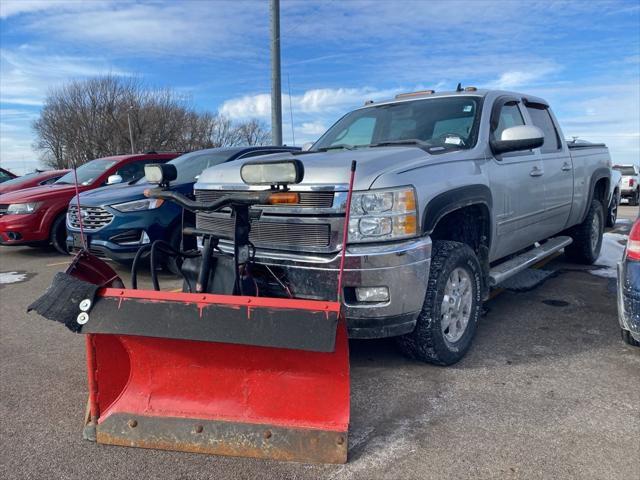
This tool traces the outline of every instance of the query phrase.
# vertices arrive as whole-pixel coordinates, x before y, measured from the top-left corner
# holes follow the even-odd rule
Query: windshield
[[[196,182],[196,176],[200,175],[206,168],[222,163],[228,160],[231,155],[236,152],[217,152],[197,151],[186,154],[174,159],[167,163],[175,165],[177,172],[177,179],[172,183],[177,184]],[[148,183],[144,177],[137,183]]]
[[[475,145],[480,101],[479,97],[461,96],[453,97],[425,99],[388,104],[360,109],[347,114],[329,129],[313,146],[313,150],[342,146],[345,148],[350,147],[367,146],[389,142],[394,143],[425,143],[431,146],[443,148],[470,148]]]
[[[92,183],[100,176],[116,163],[116,161],[107,159],[98,159],[89,162],[77,168],[77,172],[78,184],[83,185],[88,185]],[[55,182],[55,184],[75,184],[75,178],[73,170],[72,170]]]
[[[614,166],[613,168],[618,171],[623,175],[628,176],[634,176],[635,174],[634,168],[631,166]]]

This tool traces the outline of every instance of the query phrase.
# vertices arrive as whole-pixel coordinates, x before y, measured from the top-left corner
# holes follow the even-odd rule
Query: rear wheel
[[[619,200],[618,199],[617,193],[615,193],[608,211],[606,226],[611,228],[614,227],[617,220]]]
[[[481,308],[481,269],[478,259],[470,247],[462,243],[450,241],[436,241],[433,245],[432,258],[426,295],[422,310],[418,317],[416,326],[413,332],[396,338],[401,350],[410,357],[425,362],[441,365],[451,365],[461,360],[470,347],[476,330]]]
[[[640,347],[640,341],[636,340],[631,334],[628,330],[621,329],[621,333],[622,339],[626,344],[637,347]]]
[[[582,223],[572,228],[569,233],[573,240],[573,242],[565,248],[565,254],[571,262],[590,265],[594,263],[599,256],[602,245],[602,240],[604,228],[604,218],[602,204],[597,200],[593,200],[586,217]]]
[[[66,242],[67,235],[66,222],[66,213],[63,213],[55,219],[51,229],[50,236],[50,241],[51,245],[55,248],[55,250],[62,254],[68,255],[69,253]]]
[[[634,206],[638,206],[638,205],[640,202],[640,190],[636,190],[635,192],[629,200],[629,205]]]

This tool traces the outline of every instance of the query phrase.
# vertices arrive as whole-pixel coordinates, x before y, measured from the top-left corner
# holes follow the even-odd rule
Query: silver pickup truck
[[[490,288],[560,249],[573,261],[589,264],[597,259],[601,246],[612,164],[606,146],[594,144],[568,145],[548,104],[543,99],[519,93],[468,88],[439,93],[427,91],[399,95],[390,101],[370,102],[342,117],[307,151],[265,156],[260,159],[299,159],[304,165],[304,180],[290,189],[298,194],[295,204],[260,206],[260,217],[253,220],[250,239],[256,248],[255,261],[268,271],[266,283],[285,288],[287,294],[298,298],[335,299],[350,167],[352,161],[357,161],[342,296],[351,338],[397,337],[401,349],[412,358],[443,365],[455,363],[468,351],[476,330],[483,300],[488,298]],[[260,188],[245,184],[241,177],[241,162],[219,165],[204,171],[195,187],[195,198],[206,202],[228,193]],[[213,232],[233,228],[233,219],[225,212],[197,214],[197,230]]]

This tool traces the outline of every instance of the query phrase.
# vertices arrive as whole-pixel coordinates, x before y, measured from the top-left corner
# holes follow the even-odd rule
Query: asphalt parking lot
[[[0,247],[0,273],[17,272],[10,279],[21,281],[0,284],[1,379],[0,418],[0,477],[7,479],[168,478],[172,479],[317,478],[350,479],[535,478],[640,479],[640,351],[621,342],[616,314],[615,280],[563,262],[563,255],[544,266],[556,273],[543,284],[528,292],[503,291],[487,304],[487,312],[480,325],[474,347],[462,362],[446,369],[409,361],[399,354],[392,341],[351,341],[352,393],[349,463],[342,466],[318,466],[104,446],[81,440],[86,391],[83,337],[72,334],[62,326],[25,313],[26,306],[47,288],[55,272],[64,269],[69,259],[46,250]],[[637,207],[622,206],[616,231],[623,234],[638,211]],[[179,282],[166,276],[162,285],[166,289],[177,288]]]

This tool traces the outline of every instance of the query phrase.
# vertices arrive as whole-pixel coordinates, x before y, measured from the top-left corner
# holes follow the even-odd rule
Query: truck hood
[[[267,155],[258,158],[266,160],[285,159],[300,159],[304,165],[304,178],[300,185],[345,185],[349,183],[351,162],[355,160],[357,164],[354,186],[355,190],[366,190],[371,188],[376,179],[382,175],[404,170],[426,163],[439,156],[431,155],[420,148],[412,146],[404,147],[395,146],[332,151],[293,155],[289,153]],[[240,176],[240,169],[244,162],[236,161],[218,165],[205,170],[200,176],[194,189],[242,189],[247,188]],[[259,159],[252,158],[251,162]]]
[[[54,199],[61,199],[65,197],[72,198],[75,193],[75,189],[74,185],[60,184],[53,184],[33,187],[6,193],[0,194],[0,203],[4,204],[21,203],[44,201]],[[92,187],[90,186],[80,186],[78,190],[82,191]]]

